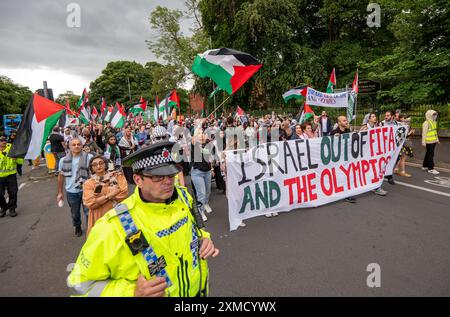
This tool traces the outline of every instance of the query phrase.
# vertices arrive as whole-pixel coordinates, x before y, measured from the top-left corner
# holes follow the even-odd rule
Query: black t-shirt
[[[343,131],[340,130],[338,126],[337,128],[331,131],[330,135],[341,134],[349,133],[351,132],[349,128],[347,128]]]
[[[63,136],[59,134],[54,133],[50,135],[49,139],[51,146],[51,151],[54,153],[65,152],[65,149],[62,144],[64,142],[64,138]]]
[[[191,153],[192,167],[199,170],[204,172],[212,170],[211,169],[211,165],[208,161],[210,157],[211,153],[209,153],[208,147],[202,146],[198,143],[194,144],[196,145],[191,145]],[[195,162],[195,153],[201,153],[202,162]]]

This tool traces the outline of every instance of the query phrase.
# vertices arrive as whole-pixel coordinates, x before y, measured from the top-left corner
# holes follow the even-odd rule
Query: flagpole
[[[215,113],[217,109],[221,107],[232,95],[229,95],[220,105],[216,107],[212,113],[210,113],[210,115]]]

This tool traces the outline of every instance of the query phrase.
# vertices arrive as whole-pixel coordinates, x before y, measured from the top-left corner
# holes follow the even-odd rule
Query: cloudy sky
[[[0,74],[8,76],[15,82],[28,87],[33,91],[42,87],[43,80],[47,81],[55,96],[68,90],[80,95],[84,87],[88,88],[90,82],[98,77],[109,61],[120,60],[128,60],[143,63],[156,59],[146,45],[145,40],[155,39],[156,33],[151,28],[149,20],[150,12],[158,5],[174,8],[185,9],[182,0],[50,0],[0,0],[0,36],[1,40],[0,59]],[[81,9],[81,26],[72,28],[67,26],[68,17],[73,11],[67,12],[70,3],[77,3]],[[182,29],[188,32],[189,21],[185,21]]]

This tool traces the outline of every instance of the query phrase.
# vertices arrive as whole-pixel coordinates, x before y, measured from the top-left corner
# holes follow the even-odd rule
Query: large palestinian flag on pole
[[[286,103],[290,100],[295,99],[304,99],[306,95],[306,92],[307,86],[301,86],[293,88],[286,92],[282,95],[285,103]]]
[[[17,133],[18,136],[15,140],[10,151],[9,156],[15,158],[36,159],[40,154],[53,128],[58,122],[60,117],[65,111],[65,107],[59,104],[38,95],[32,95]]]
[[[219,49],[213,49],[197,55],[192,66],[192,71],[201,78],[209,77],[223,90],[229,93],[230,95],[236,92],[262,65],[256,58],[246,53],[227,48],[221,48]]]
[[[121,128],[124,126],[125,122],[126,114],[123,107],[117,102],[116,101],[116,105],[113,110],[111,114],[111,126],[114,128]]]

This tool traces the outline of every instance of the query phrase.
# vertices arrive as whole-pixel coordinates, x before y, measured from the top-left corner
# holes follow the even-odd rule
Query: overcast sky
[[[143,64],[156,59],[144,41],[155,38],[155,32],[151,28],[149,20],[150,12],[158,5],[174,8],[184,9],[183,0],[78,0],[74,1],[58,0],[0,0],[0,74],[8,76],[15,82],[28,87],[33,91],[42,87],[43,80],[47,81],[55,96],[68,90],[80,95],[84,87],[88,88],[91,81],[96,79],[109,61],[122,60],[136,61]],[[67,18],[70,13],[66,7],[71,3],[78,3],[81,9],[81,27],[71,28],[67,26]],[[183,29],[188,32],[188,20]]]

